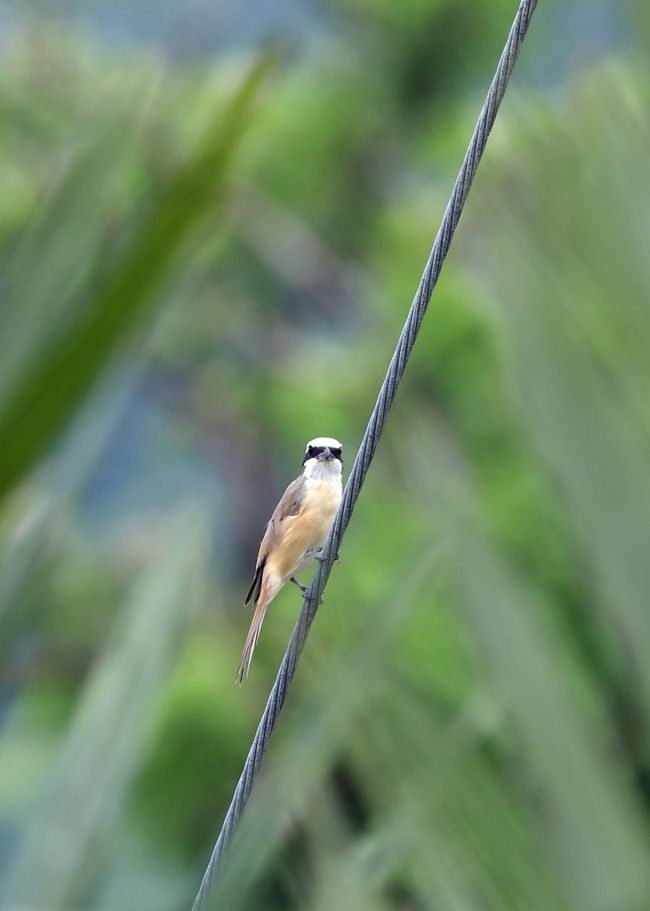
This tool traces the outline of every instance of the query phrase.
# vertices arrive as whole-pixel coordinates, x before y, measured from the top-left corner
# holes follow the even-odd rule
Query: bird
[[[253,579],[244,603],[256,605],[245,643],[236,678],[240,685],[247,676],[267,608],[271,602],[288,581],[294,582],[305,596],[307,589],[295,576],[318,557],[326,540],[342,497],[342,444],[332,437],[317,437],[307,443],[302,464],[302,473],[286,489],[267,524],[259,549]]]

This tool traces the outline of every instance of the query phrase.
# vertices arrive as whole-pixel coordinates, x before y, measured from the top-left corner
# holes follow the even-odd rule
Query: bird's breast
[[[326,539],[340,501],[342,492],[340,482],[336,483],[320,481],[307,482],[303,506],[300,514],[297,518],[303,522],[306,533],[311,536],[312,540],[311,546],[321,546]]]
[[[285,577],[292,575],[301,563],[305,554],[308,550],[322,546],[326,540],[342,495],[340,482],[336,483],[323,481],[307,481],[301,508],[299,513],[284,520],[282,524],[281,540],[272,560],[278,571]]]

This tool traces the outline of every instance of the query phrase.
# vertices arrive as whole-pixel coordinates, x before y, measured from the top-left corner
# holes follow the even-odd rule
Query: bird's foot
[[[322,546],[315,555],[315,559],[321,562],[325,562],[326,558],[323,554],[323,550]],[[333,561],[334,563],[340,561],[340,555],[339,551],[337,551]]]
[[[294,583],[300,590],[302,594],[303,598],[307,598],[309,594],[309,588],[301,583],[294,577],[290,577],[290,581]],[[322,604],[325,602],[321,595],[319,603]]]
[[[302,594],[303,599],[306,599],[309,595],[309,588],[301,583],[294,577],[290,577],[290,581],[294,583],[300,590]],[[321,596],[319,600],[319,604],[323,604],[325,599]]]
[[[290,577],[290,581],[296,585],[301,591],[304,597],[308,590],[307,586],[303,585],[299,580],[297,580],[294,576]]]

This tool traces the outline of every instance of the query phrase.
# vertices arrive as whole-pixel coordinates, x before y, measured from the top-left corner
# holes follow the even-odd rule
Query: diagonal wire
[[[381,388],[344,491],[342,500],[271,691],[195,901],[192,911],[201,911],[206,905],[242,813],[250,794],[263,756],[282,706],[333,564],[382,432],[385,421],[401,380],[458,222],[533,13],[538,0],[522,0],[516,15],[487,96],[476,125],[417,291]]]

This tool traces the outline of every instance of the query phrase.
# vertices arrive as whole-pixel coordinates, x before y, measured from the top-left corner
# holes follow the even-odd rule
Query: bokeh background
[[[292,0],[20,3],[0,5],[0,906],[7,911],[179,911],[190,906],[300,604],[299,593],[285,589],[268,614],[249,680],[239,689],[233,679],[251,613],[241,606],[266,520],[314,435],[338,436],[351,464],[516,7],[514,0]],[[526,45],[319,613],[214,905],[223,909],[342,911],[641,911],[650,907],[650,357],[650,14],[643,0],[541,0]],[[281,51],[260,75],[247,75],[269,41]]]

